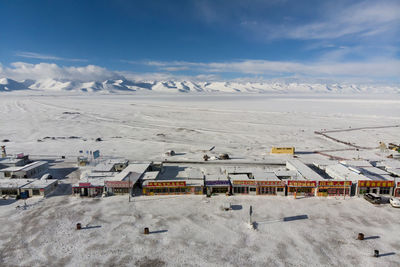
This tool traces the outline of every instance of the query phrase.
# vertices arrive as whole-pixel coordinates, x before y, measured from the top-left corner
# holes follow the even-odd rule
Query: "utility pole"
[[[250,214],[249,219],[249,224],[252,225],[252,216],[253,210],[251,205],[250,204],[249,216]]]
[[[128,189],[129,187],[128,191],[129,197],[129,202],[131,202],[131,175],[129,175],[129,182]]]

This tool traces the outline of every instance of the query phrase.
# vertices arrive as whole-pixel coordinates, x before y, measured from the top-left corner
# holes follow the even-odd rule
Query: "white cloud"
[[[321,61],[310,63],[304,63],[284,61],[250,60],[244,60],[240,61],[218,62],[195,62],[175,61],[171,62],[155,61],[148,62],[145,64],[155,67],[155,72],[140,73],[136,73],[128,71],[112,71],[98,66],[90,65],[79,67],[67,67],[54,64],[45,63],[33,64],[18,62],[13,63],[9,66],[0,66],[0,77],[5,77],[18,80],[31,79],[37,80],[48,79],[87,81],[103,81],[109,79],[154,80],[178,80],[211,81],[231,80],[237,78],[260,79],[278,77],[329,78],[333,80],[346,80],[385,81],[391,82],[395,80],[399,80],[400,74],[400,60],[380,60],[365,62],[335,62]],[[194,75],[187,75],[177,72],[166,72],[165,69],[182,69],[189,70]]]
[[[76,62],[83,62],[88,61],[84,59],[66,58],[49,55],[31,52],[18,52],[17,51],[16,56],[26,58],[38,59],[45,60],[67,61]]]
[[[83,81],[87,81],[113,79],[120,77],[117,73],[98,66],[90,65],[82,67],[78,67],[70,66],[72,67],[59,66],[53,63],[46,63],[32,64],[21,62],[13,62],[10,67],[6,67],[0,68],[0,76],[21,80],[28,79],[69,79]]]
[[[284,61],[250,60],[244,60],[240,61],[220,62],[211,62],[207,63],[201,62],[186,62],[182,61],[164,62],[151,61],[146,64],[157,67],[160,69],[164,69],[168,67],[175,68],[185,68],[204,73],[232,73],[258,75],[290,75],[317,76],[350,77],[373,77],[377,78],[400,77],[400,60],[380,60],[364,62],[335,62],[321,61],[310,63],[303,63]]]
[[[311,22],[294,21],[284,22],[277,24],[266,20],[254,21],[251,23],[240,23],[244,28],[263,38],[272,39],[278,39],[282,38],[306,40],[321,39],[319,40],[336,39],[347,37],[356,38],[370,37],[383,34],[399,32],[400,14],[400,1],[364,1],[351,5],[346,4],[341,6],[337,3],[338,7],[326,6],[315,10],[315,19]]]

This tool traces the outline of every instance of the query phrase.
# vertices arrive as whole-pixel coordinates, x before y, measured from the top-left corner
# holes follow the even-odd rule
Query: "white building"
[[[48,162],[44,161],[36,161],[23,166],[18,166],[5,168],[0,170],[0,178],[20,178],[18,179],[25,178],[40,178],[48,169]]]

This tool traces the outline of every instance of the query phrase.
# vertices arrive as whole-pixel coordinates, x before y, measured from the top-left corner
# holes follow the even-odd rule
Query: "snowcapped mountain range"
[[[362,85],[350,84],[328,83],[312,83],[290,82],[199,82],[183,80],[179,81],[170,80],[164,81],[134,81],[126,79],[121,79],[85,82],[74,80],[59,80],[53,79],[16,81],[8,78],[0,78],[0,92],[5,92],[25,90],[43,92],[90,92],[113,93],[123,93],[139,91],[170,92],[221,92],[232,93],[236,92],[253,93],[287,93],[291,92],[298,93],[326,93],[330,92],[339,93],[400,93],[400,86],[378,85]]]

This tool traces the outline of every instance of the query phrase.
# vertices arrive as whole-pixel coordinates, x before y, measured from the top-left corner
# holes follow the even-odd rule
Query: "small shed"
[[[49,179],[45,180],[35,180],[29,184],[25,185],[21,188],[21,192],[26,192],[28,193],[28,197],[33,196],[46,196],[50,193],[56,188],[58,184],[58,180],[54,179]]]
[[[19,196],[21,192],[21,188],[26,185],[32,182],[32,180],[24,179],[0,179],[0,196]]]

